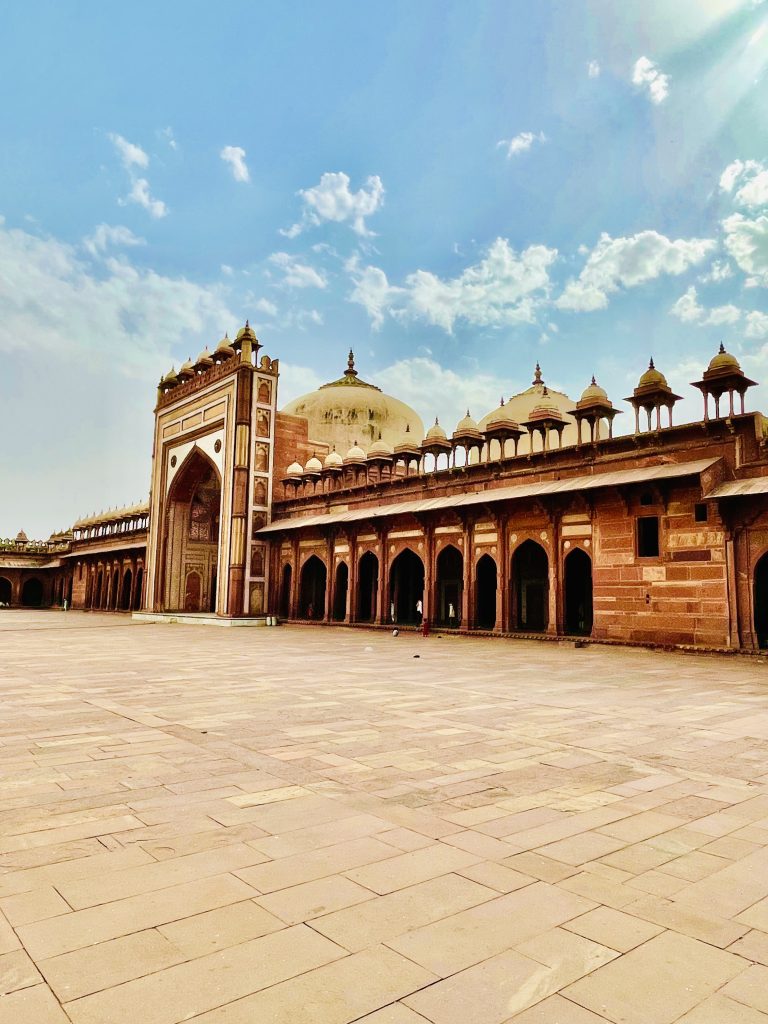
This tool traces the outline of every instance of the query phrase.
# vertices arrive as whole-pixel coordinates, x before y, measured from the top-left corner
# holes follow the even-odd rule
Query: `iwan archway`
[[[421,610],[423,606],[425,571],[422,559],[407,547],[393,561],[390,573],[390,598],[389,615],[391,620],[398,624],[418,624],[421,619]]]
[[[543,547],[534,541],[526,540],[513,553],[511,568],[511,629],[521,631],[542,632],[547,629],[548,620],[549,571],[547,554]]]
[[[169,491],[163,540],[163,560],[164,572],[161,581],[161,597],[163,610],[192,612],[217,611],[216,585],[218,560],[219,528],[221,508],[221,481],[217,468],[199,448],[194,447],[174,479]]]

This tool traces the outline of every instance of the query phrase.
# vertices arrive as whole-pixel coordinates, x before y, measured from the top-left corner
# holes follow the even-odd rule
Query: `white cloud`
[[[768,339],[768,314],[758,311],[754,311],[747,314],[745,319],[746,321],[745,336],[751,339]]]
[[[768,166],[753,160],[744,161],[735,160],[725,168],[720,179],[720,189],[725,192],[732,193],[736,185],[740,184],[734,195],[734,201],[741,206],[752,209],[768,205]]]
[[[661,103],[667,98],[669,90],[669,76],[661,71],[655,63],[643,55],[635,63],[633,68],[632,79],[633,84],[644,87],[652,103],[657,105]]]
[[[350,177],[343,172],[325,172],[317,185],[297,193],[303,200],[302,219],[287,229],[281,229],[281,234],[293,238],[309,227],[315,227],[327,222],[346,223],[362,238],[371,234],[365,222],[367,218],[379,210],[383,206],[385,190],[379,175],[368,176],[363,187],[354,193],[350,189]]]
[[[497,144],[497,148],[506,148],[506,155],[507,159],[529,150],[535,141],[546,142],[546,137],[543,132],[536,133],[526,132],[522,132],[510,139],[506,140],[500,140]]]
[[[178,149],[178,145],[171,127],[167,127],[160,130],[158,134],[161,138],[165,140],[171,149],[176,150]]]
[[[712,263],[708,272],[698,279],[703,283],[719,283],[732,277],[734,272],[732,266],[725,260],[721,261],[715,260]]]
[[[112,226],[102,223],[94,229],[93,234],[83,239],[83,245],[88,252],[94,256],[104,252],[111,246],[119,247],[121,246],[132,247],[146,244],[145,239],[137,236],[128,228],[120,225]]]
[[[101,258],[95,268],[83,248],[3,225],[0,217],[0,349],[7,374],[0,382],[4,415],[9,423],[25,423],[25,445],[7,445],[3,457],[3,502],[0,511],[0,536],[23,526],[33,536],[70,523],[78,516],[111,505],[140,500],[148,491],[152,433],[152,407],[158,378],[175,362],[217,342],[227,327],[236,329],[239,320],[229,308],[226,290],[134,267],[127,259]],[[30,413],[33,392],[20,385],[34,381],[34,414]],[[62,395],[70,412],[62,411]]]
[[[307,264],[301,263],[299,259],[285,252],[276,252],[269,257],[269,262],[280,269],[283,273],[282,284],[290,287],[301,288],[311,287],[326,288],[327,280],[321,272]]]
[[[691,285],[687,290],[674,304],[669,312],[683,322],[695,323],[701,326],[717,326],[736,323],[741,317],[741,312],[738,308],[731,304],[724,305],[708,309],[699,305],[696,287]]]
[[[265,298],[260,298],[255,304],[255,309],[260,312],[272,317],[276,316],[278,311],[277,306],[269,300]]]
[[[149,158],[146,152],[140,147],[130,142],[120,135],[115,133],[110,133],[109,137],[115,148],[124,166],[130,171],[134,166],[142,168],[146,168],[149,163]]]
[[[499,326],[534,322],[536,307],[548,297],[550,285],[549,269],[557,255],[557,250],[534,244],[518,254],[504,238],[496,238],[479,262],[467,268],[456,278],[443,279],[428,271],[418,270],[407,277],[404,286],[390,285],[383,271],[375,267],[361,267],[355,259],[347,267],[355,284],[349,299],[365,307],[375,327],[381,326],[385,312],[402,319],[420,319],[451,333],[457,320],[478,326]]]
[[[119,205],[124,206],[130,203],[134,203],[146,209],[154,219],[164,218],[168,212],[166,204],[161,200],[152,197],[147,179],[143,178],[137,178],[133,181],[131,190],[126,198],[118,200]]]
[[[652,230],[647,230],[630,237],[613,238],[604,232],[594,249],[590,252],[585,265],[577,279],[571,279],[555,304],[559,308],[580,311],[589,311],[608,307],[608,294],[617,292],[621,287],[627,288],[634,287],[665,274],[677,275],[703,260],[715,246],[715,241],[704,239],[682,239],[672,240]]]
[[[587,69],[588,77],[595,78],[599,76],[601,72],[601,66],[597,60],[590,60],[587,65]]]
[[[752,220],[737,212],[721,222],[725,233],[725,246],[740,269],[751,276],[745,285],[752,286],[760,284],[768,286],[768,215],[764,214]]]
[[[167,215],[168,209],[163,201],[152,197],[148,180],[144,177],[137,177],[135,171],[137,167],[145,169],[149,166],[149,158],[145,151],[118,134],[110,133],[109,137],[113,144],[131,180],[131,190],[125,198],[118,199],[118,204],[124,206],[130,203],[134,203],[146,209],[152,217],[158,219]]]
[[[228,145],[223,148],[219,154],[221,159],[230,166],[234,180],[239,182],[248,183],[250,179],[249,171],[245,161],[246,152],[242,147]]]

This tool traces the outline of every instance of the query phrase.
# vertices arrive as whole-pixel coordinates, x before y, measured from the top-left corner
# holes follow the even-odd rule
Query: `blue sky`
[[[148,489],[154,385],[163,372],[251,318],[268,353],[282,359],[281,402],[340,374],[351,345],[362,374],[451,428],[468,406],[478,419],[508,393],[527,386],[537,359],[547,380],[577,398],[593,372],[616,401],[629,394],[650,355],[688,399],[678,418],[699,416],[697,397],[688,386],[723,340],[755,379],[768,381],[768,3],[750,0],[510,0],[506,2],[274,3],[58,3],[7,4],[0,16],[0,404],[2,415],[0,534],[46,535],[84,513],[141,499]],[[768,393],[762,387],[751,394],[753,406],[768,410]]]

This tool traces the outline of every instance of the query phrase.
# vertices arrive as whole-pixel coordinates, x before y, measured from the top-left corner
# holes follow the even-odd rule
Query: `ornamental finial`
[[[354,363],[354,354],[351,348],[348,355],[348,363],[346,373],[346,375],[355,377],[357,374]]]

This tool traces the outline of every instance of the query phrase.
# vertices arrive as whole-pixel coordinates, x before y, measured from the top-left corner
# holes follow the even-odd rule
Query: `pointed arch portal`
[[[417,624],[420,619],[418,605],[423,602],[425,573],[422,559],[407,547],[394,560],[390,571],[389,604],[388,614],[391,620],[397,624]]]
[[[590,558],[581,548],[574,548],[567,556],[565,560],[565,630],[567,634],[591,636],[593,622],[592,573],[592,563]]]
[[[521,631],[542,632],[546,630],[548,623],[549,568],[547,554],[543,547],[534,541],[526,540],[514,551],[511,567],[512,611],[511,621],[512,629]]]

